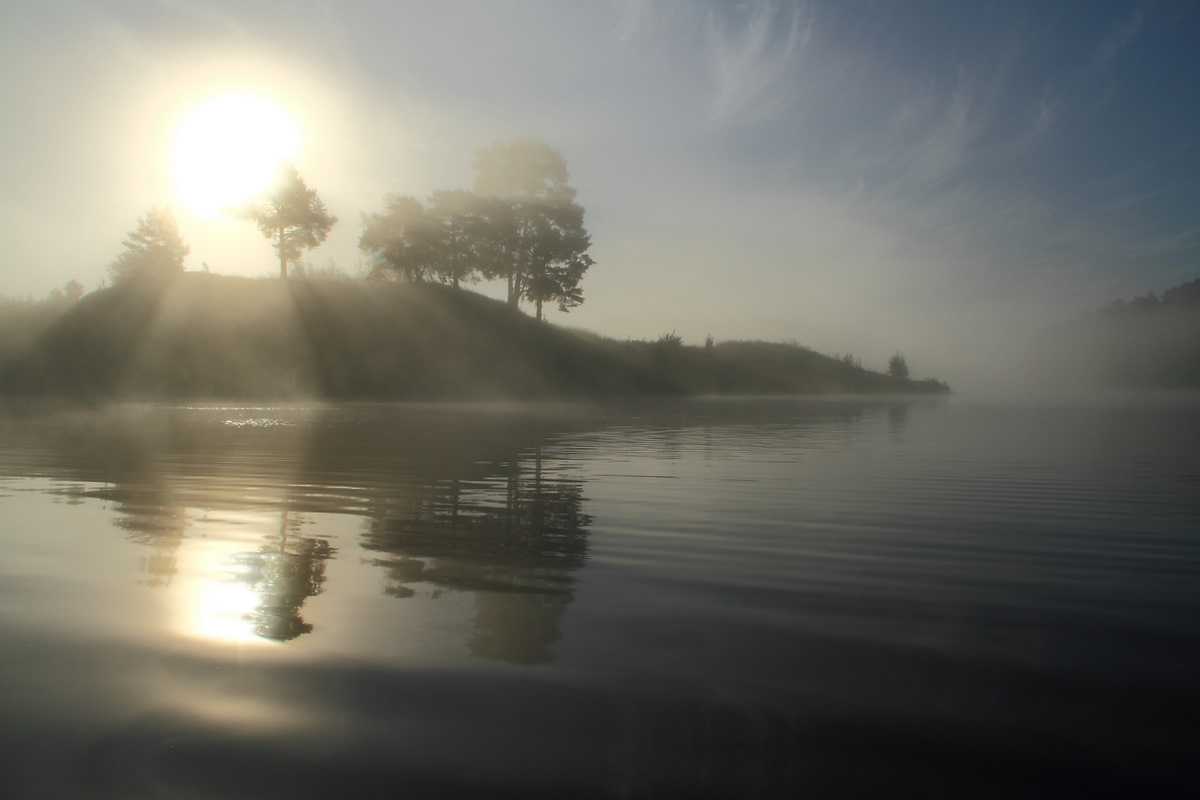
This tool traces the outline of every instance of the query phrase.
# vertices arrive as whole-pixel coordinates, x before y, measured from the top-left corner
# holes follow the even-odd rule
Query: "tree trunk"
[[[281,273],[280,278],[286,280],[288,276],[287,273],[286,259],[284,245],[284,228],[281,226],[279,230],[278,250],[279,252]]]
[[[284,510],[281,517],[280,536],[280,553],[286,552],[287,540],[288,516],[288,511]]]
[[[543,320],[542,307],[543,300],[539,298],[535,301],[536,309],[536,319],[539,321]]]

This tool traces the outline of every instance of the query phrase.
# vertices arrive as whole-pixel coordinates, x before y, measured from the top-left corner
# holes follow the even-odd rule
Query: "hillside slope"
[[[915,392],[945,391],[942,384],[893,379],[795,346],[732,342],[709,348],[687,347],[676,341],[622,342],[580,334],[540,322],[481,295],[442,286],[326,280],[263,280],[188,273],[164,289],[108,288],[86,295],[43,332],[26,351],[0,367],[0,390],[8,397],[57,397],[67,399],[380,399],[588,397],[678,393]]]

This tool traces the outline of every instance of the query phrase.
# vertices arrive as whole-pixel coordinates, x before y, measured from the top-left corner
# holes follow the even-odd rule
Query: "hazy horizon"
[[[689,343],[736,339],[793,340],[822,352],[853,352],[868,368],[883,369],[890,354],[903,350],[916,377],[935,376],[964,389],[1004,380],[1029,347],[1031,333],[1113,300],[1163,289],[1198,278],[1200,184],[1193,180],[1197,110],[1189,89],[1200,58],[1192,45],[1200,11],[1191,7],[1100,2],[1011,3],[988,9],[953,3],[921,5],[758,2],[420,3],[150,3],[65,1],[8,3],[0,12],[2,82],[10,122],[0,134],[10,261],[0,273],[0,295],[39,296],[71,279],[95,289],[138,218],[154,206],[171,206],[191,250],[185,268],[237,275],[276,275],[275,253],[249,223],[188,209],[172,159],[182,125],[201,104],[236,92],[265,97],[295,121],[299,142],[288,154],[340,221],[306,261],[356,272],[361,212],[379,211],[388,192],[424,197],[436,189],[471,188],[473,152],[497,141],[534,136],[563,153],[593,241],[582,306],[551,321],[619,338],[654,338],[674,330]]]

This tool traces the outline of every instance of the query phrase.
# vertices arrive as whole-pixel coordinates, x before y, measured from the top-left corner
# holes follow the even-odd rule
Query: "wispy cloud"
[[[1104,40],[1097,49],[1093,57],[1093,66],[1098,67],[1105,66],[1127,47],[1141,28],[1143,21],[1143,13],[1141,7],[1136,7],[1127,19],[1113,26]]]
[[[707,116],[711,122],[720,123],[737,119],[769,120],[786,112],[795,97],[796,68],[812,37],[815,16],[811,2],[786,2],[782,0],[746,0],[731,3],[724,0],[613,0],[616,13],[615,38],[623,43],[650,41],[686,55],[694,66],[694,76],[703,86]]]
[[[786,106],[792,88],[789,79],[794,65],[808,44],[814,25],[812,11],[804,5],[782,6],[773,0],[737,3],[733,14],[710,8],[708,13],[707,32],[711,50],[711,63],[714,91],[712,111],[714,120],[722,120],[738,115],[774,114]]]
[[[988,116],[985,108],[981,108],[977,90],[966,71],[959,69],[954,89],[947,94],[944,87],[932,83],[914,95],[887,118],[859,133],[834,156],[834,169],[844,177],[855,176],[855,184],[860,185],[859,202],[874,206],[908,205],[954,189],[962,169],[972,158],[973,149],[986,130]]]
[[[625,42],[634,39],[645,27],[650,11],[647,0],[613,0],[617,9],[618,19],[616,33],[618,40]]]
[[[696,18],[706,10],[706,4],[700,0],[613,0],[617,15],[616,36],[619,41],[626,42],[642,38],[650,38],[661,36],[689,35],[696,26]]]

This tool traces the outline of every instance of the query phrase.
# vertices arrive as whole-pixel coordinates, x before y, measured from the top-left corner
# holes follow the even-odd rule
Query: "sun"
[[[294,160],[301,146],[300,127],[289,113],[271,100],[256,94],[240,92],[223,94],[210,99],[193,109],[181,122],[173,141],[171,160],[175,188],[181,203],[194,213],[212,217],[252,197],[273,179],[282,160]]]

